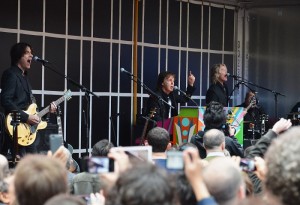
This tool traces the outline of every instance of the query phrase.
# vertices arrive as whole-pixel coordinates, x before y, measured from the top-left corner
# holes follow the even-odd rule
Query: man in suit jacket
[[[5,110],[5,114],[11,113],[14,109],[20,113],[20,121],[32,125],[38,124],[41,119],[36,115],[31,115],[24,112],[23,110],[26,110],[31,103],[35,103],[35,99],[32,94],[32,90],[31,86],[27,77],[27,73],[30,68],[33,56],[32,53],[32,49],[31,45],[21,42],[13,45],[10,51],[11,61],[11,67],[4,71],[2,75],[1,82],[1,105]],[[28,152],[32,153],[36,152],[36,146],[33,142],[32,146],[20,147],[19,150],[20,155],[23,155]],[[57,106],[53,103],[51,103],[51,112],[55,112]]]

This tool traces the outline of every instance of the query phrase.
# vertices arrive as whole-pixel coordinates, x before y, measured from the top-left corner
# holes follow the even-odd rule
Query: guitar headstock
[[[67,101],[71,99],[72,97],[72,95],[71,90],[67,90],[64,94],[65,101],[66,99]]]
[[[151,108],[151,109],[148,116],[149,118],[153,118],[156,112],[157,108]]]

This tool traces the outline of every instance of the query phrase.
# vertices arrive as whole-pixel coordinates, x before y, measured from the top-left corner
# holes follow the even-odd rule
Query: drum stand
[[[255,136],[255,124],[254,123],[250,123],[249,128],[251,129],[247,131],[251,131],[252,133],[252,139],[250,139],[251,145],[255,145],[256,141]]]
[[[12,166],[15,167],[18,160],[19,159],[18,154],[18,128],[17,130],[19,123],[20,125],[20,113],[17,111],[12,111],[11,116],[12,117],[11,124],[13,128],[13,142],[12,159]]]

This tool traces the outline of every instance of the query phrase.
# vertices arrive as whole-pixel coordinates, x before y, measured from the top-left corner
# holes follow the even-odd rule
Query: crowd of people
[[[69,205],[80,205],[84,204],[99,205],[151,205],[155,204],[176,205],[194,204],[201,205],[233,205],[254,204],[297,205],[300,201],[300,179],[299,175],[300,167],[300,157],[298,153],[300,149],[300,127],[290,128],[292,124],[290,120],[281,119],[253,145],[244,150],[235,136],[235,129],[231,126],[225,126],[227,118],[223,108],[228,106],[227,68],[225,64],[215,64],[210,71],[212,83],[206,94],[206,106],[204,117],[205,129],[200,131],[192,137],[190,141],[177,145],[171,145],[171,137],[167,129],[159,126],[152,128],[148,131],[142,145],[152,147],[152,156],[150,161],[139,159],[132,154],[121,149],[111,149],[115,146],[107,140],[101,140],[94,145],[90,157],[84,159],[80,167],[76,166],[69,150],[62,145],[54,154],[50,150],[47,155],[36,153],[36,142],[29,146],[19,146],[19,160],[15,169],[10,169],[6,156],[0,155],[0,204],[19,205],[50,205],[54,204]],[[17,43],[11,49],[11,67],[3,73],[1,81],[1,104],[7,114],[17,110],[20,114],[20,122],[33,126],[38,125],[41,120],[38,116],[24,111],[30,105],[35,102],[27,76],[33,57],[33,50],[30,44],[24,43]],[[151,119],[157,121],[163,121],[177,115],[178,103],[187,103],[195,90],[195,77],[190,71],[187,79],[188,85],[185,92],[174,92],[175,75],[171,72],[166,71],[159,74],[155,93],[150,96],[147,105],[147,115],[152,112]],[[245,109],[245,120],[253,122],[257,122],[263,111],[259,105],[254,91],[247,92],[244,104],[239,105]],[[111,159],[106,163],[112,162],[106,172],[94,173],[98,170],[103,170],[104,163],[99,163],[100,169],[88,169],[91,158]],[[56,112],[57,105],[52,102],[49,106],[49,112]]]
[[[220,129],[212,128],[204,133],[201,148],[205,150],[206,156],[201,156],[202,151],[192,142],[186,143],[176,146],[171,146],[169,133],[164,128],[158,127],[151,129],[147,135],[145,146],[152,146],[152,161],[148,161],[135,158],[121,149],[115,150],[110,148],[115,146],[107,140],[101,140],[93,146],[92,157],[107,157],[114,160],[114,171],[102,173],[89,173],[87,169],[83,169],[80,173],[72,173],[69,169],[72,161],[67,149],[62,146],[53,154],[49,151],[47,155],[35,154],[28,154],[21,159],[14,170],[9,170],[8,161],[4,156],[0,155],[0,200],[2,204],[34,204],[38,205],[49,204],[90,204],[94,205],[119,204],[123,205],[154,204],[166,204],[183,205],[188,204],[213,205],[265,204],[295,205],[300,202],[298,185],[300,181],[299,172],[300,157],[298,156],[300,145],[300,127],[291,127],[290,120],[280,119],[260,140],[247,151],[243,157],[232,155],[226,148],[226,137]],[[170,168],[170,163],[178,164],[178,160],[182,160],[184,166],[180,168]],[[180,153],[180,158],[173,159],[168,156],[170,152]],[[254,163],[256,169],[250,169],[250,162]],[[245,163],[246,158],[249,164]],[[248,169],[243,168],[249,165]]]

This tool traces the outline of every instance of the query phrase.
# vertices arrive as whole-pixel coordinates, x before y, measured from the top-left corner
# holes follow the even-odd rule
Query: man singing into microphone
[[[22,110],[26,110],[31,103],[35,103],[35,99],[32,93],[32,89],[27,76],[27,72],[30,68],[33,55],[32,54],[32,46],[26,43],[20,42],[13,45],[10,51],[11,61],[11,67],[4,71],[2,75],[1,82],[1,90],[2,88],[1,97],[1,104],[4,109],[6,115],[16,110],[20,113],[20,121],[32,125],[38,124],[41,119],[36,115],[30,115]],[[28,153],[32,153],[37,152],[36,147],[37,142],[35,142],[27,147],[19,146],[19,154],[22,156]],[[51,103],[50,112],[56,112],[56,105],[53,103]]]
[[[177,103],[184,103],[188,102],[192,94],[196,89],[194,85],[195,79],[194,75],[190,71],[188,77],[188,86],[186,92],[186,96],[182,94],[180,95],[176,92],[174,92],[174,86],[175,74],[169,71],[164,71],[159,74],[156,86],[156,92],[155,92],[157,96],[151,95],[148,100],[147,105],[147,114],[151,113],[151,110],[155,112],[153,116],[151,116],[153,120],[160,121],[173,117],[178,115],[177,108]],[[168,103],[163,103],[159,98],[163,100]]]
[[[227,68],[225,64],[215,64],[211,69],[210,73],[211,77],[211,84],[206,94],[206,103],[207,105],[211,102],[213,101],[221,103],[224,107],[227,107],[228,105],[228,88],[226,84],[227,78]]]

